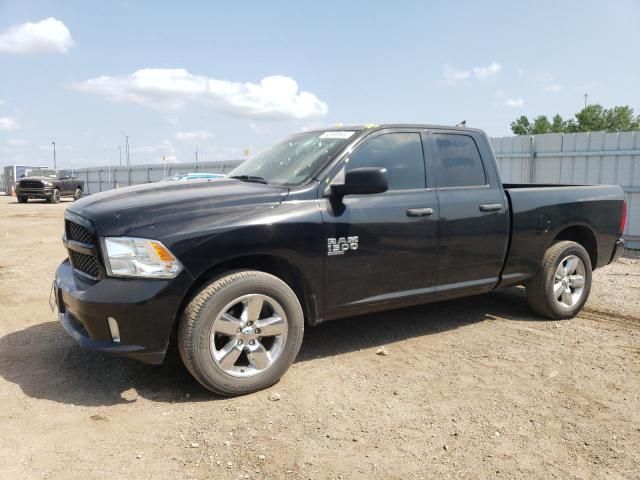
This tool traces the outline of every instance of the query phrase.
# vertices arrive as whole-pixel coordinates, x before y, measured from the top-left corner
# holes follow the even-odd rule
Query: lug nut
[[[237,328],[237,333],[239,333],[243,330],[241,328]]]
[[[260,334],[260,329],[258,328],[255,329],[255,334]]]
[[[251,326],[253,322],[252,321],[248,321],[247,324],[249,326]]]
[[[248,343],[251,345],[254,345],[255,342],[252,340]]]
[[[237,343],[239,344],[237,345],[242,345],[243,343],[243,342],[240,338]]]

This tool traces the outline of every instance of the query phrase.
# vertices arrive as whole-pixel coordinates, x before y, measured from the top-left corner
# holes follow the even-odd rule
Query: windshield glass
[[[39,169],[37,170],[33,170],[29,171],[28,176],[39,177],[46,177],[57,178],[59,173],[55,170],[51,169]]]
[[[244,176],[264,179],[266,182],[279,185],[298,185],[303,183],[318,172],[318,171],[337,151],[341,149],[356,132],[352,131],[316,131],[297,134],[261,152],[253,158],[244,162],[228,174],[229,177],[237,177]]]

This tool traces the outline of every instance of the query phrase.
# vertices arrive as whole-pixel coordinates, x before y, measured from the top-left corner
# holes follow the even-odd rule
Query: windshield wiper
[[[262,177],[258,176],[244,175],[239,175],[235,176],[232,176],[228,178],[232,178],[247,182],[259,183],[264,184],[268,184],[268,181]]]

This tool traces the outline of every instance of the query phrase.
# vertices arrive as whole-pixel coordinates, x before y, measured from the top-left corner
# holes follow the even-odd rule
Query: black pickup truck
[[[50,203],[59,203],[62,196],[69,196],[76,200],[80,198],[82,194],[84,186],[84,181],[74,178],[66,171],[51,169],[32,170],[28,176],[20,179],[16,185],[16,195],[19,203],[25,203],[30,199],[44,199]]]
[[[296,134],[240,165],[225,179],[214,182],[162,182],[91,195],[71,205],[66,211],[64,242],[70,256],[57,270],[52,292],[63,327],[85,348],[125,355],[155,364],[162,362],[171,338],[175,338],[185,366],[202,385],[218,394],[235,395],[255,391],[275,383],[294,361],[302,342],[304,328],[328,320],[375,311],[484,293],[513,285],[525,285],[532,309],[548,319],[563,319],[575,316],[588,298],[593,270],[615,261],[623,252],[622,232],[627,211],[620,186],[502,185],[487,136],[475,129],[421,125],[349,126]]]

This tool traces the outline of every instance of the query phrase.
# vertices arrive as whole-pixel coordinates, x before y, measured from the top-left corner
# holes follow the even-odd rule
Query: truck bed
[[[597,185],[521,184],[503,184],[508,201],[512,227],[507,256],[503,270],[500,287],[522,283],[533,276],[540,267],[544,253],[549,246],[569,231],[576,232],[583,236],[586,244],[591,246],[590,253],[593,269],[608,264],[618,236],[621,216],[611,212],[622,212],[622,203],[624,199],[624,192],[619,186]]]

